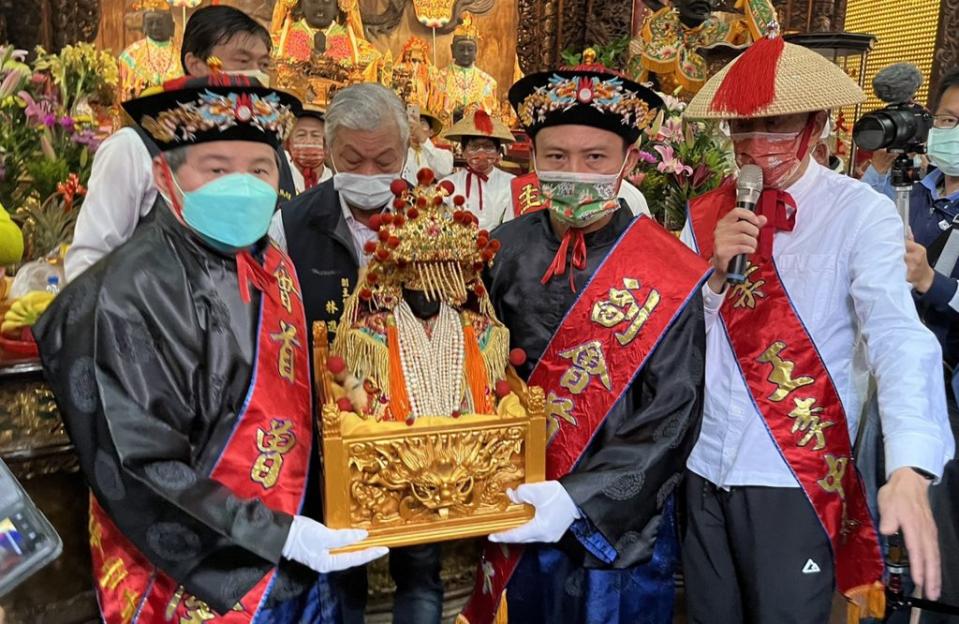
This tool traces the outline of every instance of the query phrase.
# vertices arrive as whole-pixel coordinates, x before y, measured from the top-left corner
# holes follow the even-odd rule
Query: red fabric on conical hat
[[[710,111],[746,116],[760,112],[769,107],[775,100],[777,68],[785,46],[783,39],[778,35],[758,40],[740,56],[729,70],[710,104]]]
[[[494,130],[494,126],[492,120],[486,110],[480,109],[474,113],[474,124],[477,130],[487,135],[491,135]]]

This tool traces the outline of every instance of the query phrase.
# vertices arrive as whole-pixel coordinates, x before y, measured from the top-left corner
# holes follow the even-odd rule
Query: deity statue
[[[366,244],[365,252],[371,254],[369,266],[347,304],[332,347],[333,354],[342,358],[350,379],[340,376],[338,394],[342,408],[369,420],[412,424],[419,418],[496,413],[498,399],[511,392],[504,383],[510,358],[508,331],[497,319],[481,280],[482,267],[491,262],[500,244],[479,228],[472,214],[462,208],[463,197],[452,197],[453,185],[444,181],[435,186],[433,171],[424,168],[418,174],[419,187],[408,191],[406,184],[397,184],[396,210],[372,224],[380,237]]]
[[[436,85],[439,84],[438,71],[429,59],[430,50],[429,45],[426,41],[418,37],[411,37],[406,43],[403,48],[400,62],[395,65],[391,85],[407,103],[419,106],[421,110],[442,110],[444,105],[443,94],[437,90]]]
[[[159,85],[182,74],[179,46],[173,41],[174,29],[174,20],[167,0],[144,0],[134,7],[143,12],[142,30],[145,37],[133,43],[118,56],[120,76],[120,101],[138,97],[141,92],[147,88]]]
[[[728,50],[742,49],[778,26],[775,8],[770,0],[737,0],[736,8],[743,10],[744,14],[713,11],[711,0],[673,0],[671,6],[666,6],[647,17],[640,36],[630,43],[632,74],[642,83],[654,76],[661,92],[673,93],[680,89],[681,96],[687,99],[699,91],[710,75],[709,63],[705,57],[709,52],[724,48]]]
[[[366,79],[375,80],[381,55],[364,36],[357,0],[278,0],[274,8],[271,30],[274,39],[275,53],[282,62],[309,62],[316,54],[320,54],[358,72]]]
[[[478,49],[479,33],[470,16],[466,15],[460,26],[455,29],[451,46],[453,63],[439,72],[439,88],[445,92],[446,100],[443,109],[449,115],[454,111],[465,108],[468,104],[477,103],[489,112],[498,111],[500,106],[497,97],[497,82],[493,77],[475,66]]]

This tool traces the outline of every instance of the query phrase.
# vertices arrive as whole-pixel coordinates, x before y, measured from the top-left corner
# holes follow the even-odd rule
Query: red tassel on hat
[[[492,135],[494,128],[492,120],[486,111],[479,109],[474,114],[474,124],[477,130],[487,135]]]
[[[759,40],[749,47],[730,68],[716,92],[710,106],[711,111],[744,116],[750,116],[767,108],[773,103],[776,95],[776,79],[778,63],[786,44],[780,36],[772,36]]]

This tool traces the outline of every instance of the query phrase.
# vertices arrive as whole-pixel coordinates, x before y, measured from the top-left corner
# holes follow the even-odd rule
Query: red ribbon
[[[301,170],[304,180],[305,190],[308,190],[316,186],[318,182],[318,176],[315,168],[309,167],[303,167]]]
[[[276,278],[265,270],[261,264],[255,260],[247,250],[236,254],[239,286],[241,297],[244,303],[250,303],[251,297],[248,283],[252,282],[255,288],[264,293],[272,295],[274,289],[271,288]]]
[[[542,278],[541,283],[545,285],[555,276],[560,276],[566,273],[566,257],[572,244],[571,267],[580,270],[586,269],[586,248],[583,229],[569,228],[564,235],[556,255]],[[569,278],[571,290],[575,293],[574,273],[570,271]]]
[[[475,176],[479,178],[481,182],[477,184],[479,191],[479,210],[483,211],[483,182],[487,182],[489,178],[488,175],[477,172],[472,169],[468,169],[466,184],[466,196],[468,199],[471,195],[472,178]]]
[[[760,230],[757,253],[764,262],[772,259],[774,233],[778,231],[790,231],[794,230],[797,207],[795,201],[789,193],[778,189],[767,189],[762,192],[760,199],[758,214],[767,218],[767,224]]]

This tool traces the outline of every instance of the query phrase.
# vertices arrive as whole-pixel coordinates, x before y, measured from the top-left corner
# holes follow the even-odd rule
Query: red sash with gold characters
[[[546,208],[542,198],[537,174],[534,172],[530,172],[524,175],[516,177],[511,180],[511,191],[513,203],[514,217],[518,217],[524,214],[535,212]]]
[[[263,269],[270,278],[257,280],[263,289],[256,361],[252,377],[253,387],[233,432],[209,477],[220,482],[241,499],[257,498],[271,509],[291,514],[297,513],[305,492],[312,437],[312,401],[305,318],[298,282],[290,260],[272,244],[267,247]],[[94,574],[102,617],[107,624],[125,624],[163,622],[193,622],[235,624],[248,623],[254,617],[268,592],[275,570],[268,572],[253,589],[244,596],[231,612],[218,616],[202,601],[186,592],[178,582],[158,569],[121,533],[91,495],[89,531]]]
[[[610,412],[628,389],[664,335],[709,275],[709,266],[648,217],[638,217],[621,237],[566,315],[530,376],[528,384],[542,387],[547,395],[547,423],[546,480],[557,480],[571,471]],[[492,622],[509,579],[522,557],[523,547],[488,543],[477,571],[473,595],[458,621],[470,624],[488,624]]]
[[[832,543],[838,589],[849,598],[859,603],[878,587],[883,571],[877,534],[871,520],[861,479],[853,461],[852,446],[843,405],[829,373],[781,281],[774,262],[754,254],[746,272],[746,282],[733,288],[727,295],[720,314],[742,374],[754,402],[782,455],[804,490]],[[712,257],[715,224],[736,205],[735,185],[726,185],[691,202],[689,212],[694,234],[702,258]]]

